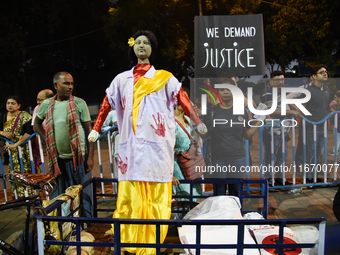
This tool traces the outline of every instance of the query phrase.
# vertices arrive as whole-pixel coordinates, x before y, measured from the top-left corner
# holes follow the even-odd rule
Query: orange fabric
[[[178,96],[178,101],[183,110],[187,115],[195,124],[197,126],[202,123],[192,105],[190,100],[185,92],[181,87]]]
[[[137,64],[134,69],[133,72],[134,79],[134,83],[135,85],[137,81],[146,74],[146,73],[151,67],[151,65],[149,64]]]
[[[108,96],[106,94],[101,105],[101,107],[97,116],[95,123],[93,127],[93,130],[100,132],[100,130],[111,108],[111,107],[108,100]]]

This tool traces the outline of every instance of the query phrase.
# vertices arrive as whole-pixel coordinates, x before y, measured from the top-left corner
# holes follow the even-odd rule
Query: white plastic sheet
[[[238,197],[230,196],[215,196],[207,199],[188,212],[188,214],[183,218],[189,220],[198,219],[222,220],[228,219],[243,219],[240,209],[241,205]],[[202,226],[201,239],[201,244],[237,244],[237,226],[230,226],[224,225],[218,226]],[[185,225],[178,229],[180,239],[183,244],[196,244],[196,226]],[[209,255],[213,254],[236,255],[236,249],[204,249],[200,251],[202,255],[206,254]],[[256,244],[245,226],[244,233],[244,244]],[[260,255],[258,249],[245,249],[243,254],[248,255]],[[196,254],[195,250],[186,250],[186,254]]]

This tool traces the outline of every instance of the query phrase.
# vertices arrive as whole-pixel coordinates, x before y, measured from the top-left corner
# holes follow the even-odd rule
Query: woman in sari
[[[9,172],[20,172],[31,173],[31,168],[29,155],[28,144],[22,146],[22,157],[24,169],[22,170],[20,166],[18,147],[25,141],[28,139],[31,134],[33,134],[33,129],[31,125],[31,121],[32,117],[29,113],[20,110],[21,106],[20,99],[16,96],[11,96],[6,99],[6,108],[7,112],[1,117],[0,122],[0,135],[4,137],[13,142],[15,144],[10,144],[6,141],[5,150],[9,151],[12,156],[13,167],[11,170],[9,167]],[[16,185],[16,191],[19,198],[25,195],[24,191],[24,187],[20,185]],[[13,185],[11,185],[12,194],[12,198],[15,199],[15,193]]]

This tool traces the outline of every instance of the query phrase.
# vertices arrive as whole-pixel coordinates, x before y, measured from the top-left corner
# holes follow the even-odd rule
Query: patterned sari
[[[12,149],[10,152],[12,156],[13,164],[13,169],[9,168],[9,172],[14,172],[12,171],[20,172],[31,173],[31,168],[29,154],[28,144],[25,144],[25,145],[21,147],[24,170],[22,171],[20,165],[18,148]],[[20,113],[19,121],[18,121],[13,133],[12,142],[15,143],[20,139],[22,135],[21,134],[24,124],[31,121],[32,117],[29,113],[23,111]],[[11,132],[13,126],[14,126],[17,116],[15,116],[15,117],[5,122],[3,127],[3,131],[7,132]],[[17,193],[19,197],[21,197],[25,195],[24,191],[24,187],[20,185],[16,185]],[[13,184],[11,184],[12,195],[14,198],[14,189]],[[29,196],[30,195],[30,191],[28,191]]]

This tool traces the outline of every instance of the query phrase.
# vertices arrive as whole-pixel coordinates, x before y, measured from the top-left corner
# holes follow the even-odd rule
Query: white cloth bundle
[[[207,199],[188,212],[188,214],[183,218],[188,220],[203,219],[218,220],[235,219],[243,219],[240,211],[241,205],[238,197],[230,196],[215,196]],[[204,225],[201,229],[201,244],[237,244],[237,226],[233,225]],[[180,239],[183,244],[195,244],[196,238],[196,226],[185,225],[178,229]],[[236,255],[236,249],[203,249],[200,254],[215,254]],[[244,235],[244,244],[256,244],[245,226]],[[248,255],[255,255],[260,254],[258,249],[245,249],[243,254]],[[195,249],[186,250],[187,254],[195,254]]]

